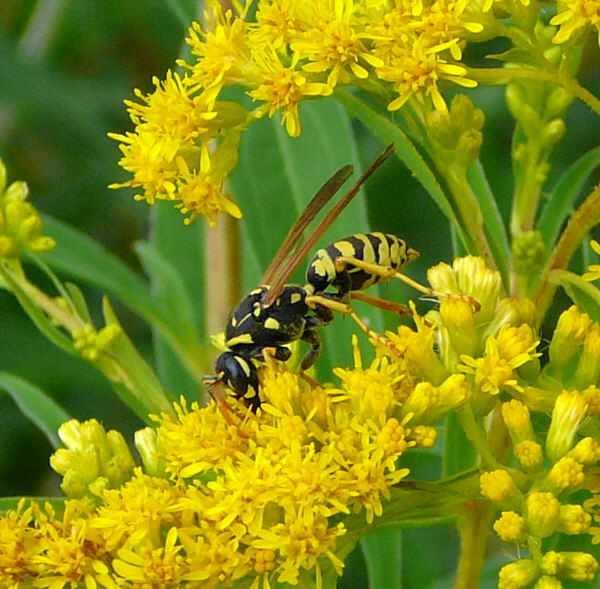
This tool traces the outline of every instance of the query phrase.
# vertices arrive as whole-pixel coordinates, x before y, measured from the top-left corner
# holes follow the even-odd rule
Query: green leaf
[[[600,164],[600,146],[589,151],[572,164],[563,174],[550,194],[541,214],[537,226],[542,235],[548,251],[552,250],[568,217],[572,212],[581,190],[590,175]]]
[[[170,415],[173,411],[170,400],[153,371],[136,349],[122,329],[120,334],[116,337],[110,348],[111,354],[117,361],[120,372],[114,374],[106,373],[111,383],[122,400],[144,421],[149,422],[149,415],[164,412]],[[105,322],[120,325],[107,297],[103,301],[103,310]]]
[[[514,63],[536,65],[535,58],[532,52],[527,50],[516,47],[512,47],[512,48],[502,53],[494,54],[490,54],[486,56],[486,59],[494,59],[505,62]]]
[[[116,257],[105,250],[101,245],[85,234],[49,216],[43,215],[45,232],[56,240],[57,246],[51,251],[44,255],[44,260],[51,266],[70,276],[93,284],[104,292],[115,296],[133,310],[151,322],[160,321],[161,317],[152,300],[145,282]]]
[[[600,291],[596,286],[589,282],[584,280],[577,274],[563,270],[553,270],[550,275],[550,281],[556,284],[560,284],[580,310],[588,314],[595,322],[600,322]]]
[[[0,372],[0,388],[6,391],[12,398],[23,414],[43,432],[55,449],[61,446],[57,432],[60,425],[72,417],[65,411],[51,398],[38,387],[19,377],[5,372]]]
[[[362,538],[360,543],[367,566],[367,570],[369,581],[369,589],[385,589],[402,586],[402,531],[396,526],[385,526],[372,531]]]
[[[43,335],[50,341],[68,353],[75,354],[70,338],[65,335],[51,320],[46,314],[31,298],[25,291],[17,280],[7,271],[0,266],[0,274],[8,288],[17,299],[24,310]]]
[[[505,226],[495,198],[492,192],[480,160],[477,160],[467,171],[467,177],[478,201],[484,223],[484,231],[498,269],[503,277],[506,285],[508,280],[510,248]]]
[[[191,22],[196,16],[197,2],[194,0],[166,0],[165,4],[171,11],[183,27],[186,29],[190,26]]]
[[[336,98],[344,105],[349,114],[357,118],[378,137],[385,143],[394,142],[397,156],[420,182],[436,203],[446,217],[457,230],[460,238],[464,243],[468,243],[466,235],[458,222],[452,206],[437,179],[435,174],[418,151],[413,143],[403,130],[392,121],[378,112],[372,107],[352,93],[344,91],[335,93]]]
[[[66,283],[65,286],[77,313],[85,322],[89,323],[93,323],[91,319],[85,298],[78,286],[73,283]]]
[[[151,278],[153,285],[153,299],[161,309],[161,315],[165,317],[169,332],[173,334],[181,345],[185,347],[193,348],[198,346],[198,336],[195,326],[195,314],[191,296],[188,292],[184,283],[176,268],[153,246],[147,242],[138,242],[135,246],[135,251],[139,256],[146,272]],[[186,229],[183,225],[180,230],[185,231]]]
[[[470,467],[477,461],[477,455],[472,444],[467,437],[465,432],[462,427],[457,415],[454,412],[449,414],[446,420],[446,425],[444,449],[444,460],[443,467],[445,476],[451,476],[461,472]]]

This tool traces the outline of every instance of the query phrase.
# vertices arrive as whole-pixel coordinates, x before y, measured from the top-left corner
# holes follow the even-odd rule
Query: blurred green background
[[[9,181],[24,180],[29,184],[33,205],[90,235],[134,269],[141,271],[131,244],[146,236],[150,211],[148,206],[133,201],[128,190],[108,190],[107,184],[127,178],[117,164],[120,154],[116,142],[106,137],[108,131],[123,132],[131,128],[122,100],[133,96],[133,88],[152,91],[151,76],[163,77],[182,50],[186,16],[198,12],[195,1],[117,0],[61,1],[1,0],[0,5],[0,155],[8,169]],[[102,375],[78,359],[67,357],[41,337],[10,294],[0,290],[0,370],[22,376],[45,390],[79,420],[96,417],[108,428],[121,430],[128,438],[142,423],[119,401]],[[422,281],[425,268],[439,261],[452,259],[450,231],[442,215],[412,177],[397,161],[383,169],[369,185],[367,206],[372,229],[395,232],[423,253],[411,274]],[[43,436],[23,417],[8,396],[0,394],[0,495],[56,494],[59,480],[47,466],[51,448]],[[487,116],[481,158],[504,215],[508,214],[511,189],[510,146],[512,129],[500,88],[481,88],[470,94]],[[583,105],[575,104],[568,113],[568,136],[555,152],[553,178],[577,157],[598,144],[600,126]],[[148,328],[132,312],[114,301],[122,324],[136,343],[152,361]],[[584,59],[582,83],[592,91],[600,86],[597,45],[593,42]],[[360,125],[355,126],[360,161],[367,162],[382,148]],[[439,459],[429,453],[415,454],[410,465],[416,477],[428,478],[439,466]],[[406,587],[426,587],[431,571],[415,568],[405,572]],[[431,545],[445,546],[448,532],[444,527],[426,531]],[[405,551],[422,550],[417,531],[405,535]],[[440,571],[453,570],[454,553],[440,551]],[[471,62],[498,50],[496,46],[485,46],[470,53]],[[236,190],[254,180],[241,172],[232,181]],[[100,297],[93,289],[83,288],[98,313]],[[380,214],[391,185],[397,187],[398,198],[385,202],[385,215]],[[261,213],[243,202],[243,195],[238,195],[246,217]],[[361,587],[361,579],[347,580],[347,586]],[[325,178],[314,178],[312,184],[318,186]],[[265,178],[257,177],[259,191]],[[244,276],[249,284],[258,278]]]

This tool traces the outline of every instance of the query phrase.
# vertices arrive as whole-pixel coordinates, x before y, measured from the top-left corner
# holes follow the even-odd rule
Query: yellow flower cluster
[[[158,427],[141,430],[135,437],[144,468],[135,468],[123,439],[94,422],[64,424],[60,434],[67,447],[53,455],[52,466],[64,476],[63,489],[70,497],[61,513],[34,504],[24,505],[0,519],[0,584],[9,588],[101,586],[107,588],[240,586],[266,589],[276,583],[300,584],[308,580],[320,588],[341,573],[344,559],[359,535],[385,517],[388,501],[394,501],[393,487],[401,488],[409,470],[401,467],[401,457],[413,447],[430,448],[436,442],[436,423],[453,411],[487,468],[479,478],[482,495],[502,511],[492,526],[502,540],[527,548],[531,554],[501,568],[498,587],[514,589],[536,582],[559,588],[561,580],[591,580],[598,567],[592,554],[543,550],[542,541],[557,533],[600,536],[599,442],[594,434],[600,401],[595,343],[599,326],[574,307],[562,313],[549,348],[549,362],[540,368],[537,338],[531,325],[533,303],[503,298],[499,273],[488,269],[480,258],[466,257],[429,269],[429,282],[440,298],[440,308],[422,317],[413,310],[414,329],[405,325],[374,340],[375,358],[367,364],[354,341],[354,368],[335,368],[338,384],[323,386],[292,373],[287,365],[268,360],[260,369],[262,408],[255,414],[228,398],[229,415],[215,404],[203,408],[180,401],[172,415],[157,416]],[[501,461],[490,445],[485,419],[493,412],[507,445]],[[465,503],[482,498],[475,489],[464,495]],[[540,426],[533,413],[549,421]]]
[[[557,15],[552,18],[550,22],[553,25],[559,25],[559,29],[553,40],[556,44],[565,42],[586,29],[592,28],[599,33],[599,43],[600,41],[600,2],[597,0],[561,0],[557,2],[559,9]]]
[[[367,2],[356,0],[315,0],[309,3],[296,0],[258,0],[253,19],[249,15],[252,3],[233,2],[234,8],[224,10],[220,2],[208,1],[203,24],[192,23],[187,41],[195,61],[179,63],[185,74],[169,73],[164,81],[154,79],[155,91],[148,94],[136,91],[139,102],[125,101],[136,131],[109,135],[119,141],[123,155],[120,164],[133,178],[111,187],[131,187],[140,191],[136,198],[152,204],[157,200],[173,201],[190,223],[197,215],[205,215],[212,226],[221,211],[239,218],[240,210],[224,191],[223,182],[237,163],[237,152],[241,131],[258,118],[279,112],[289,135],[295,137],[301,133],[299,104],[306,99],[331,95],[338,87],[353,86],[365,89],[390,110],[397,110],[412,97],[445,113],[447,106],[440,92],[440,84],[476,85],[461,62],[465,34],[479,33],[484,27],[476,20],[483,13],[480,7],[470,8],[467,0],[438,0],[419,2],[406,0]],[[247,110],[241,103],[222,100],[223,90],[230,86],[240,87],[257,106]]]
[[[598,564],[593,555],[583,552],[544,552],[542,541],[556,533],[571,535],[593,534],[592,543],[600,541],[600,527],[591,525],[598,520],[598,463],[600,459],[600,444],[591,421],[598,413],[598,387],[591,385],[582,390],[565,390],[555,397],[552,391],[558,383],[552,383],[549,374],[560,377],[559,371],[548,368],[545,390],[537,389],[534,406],[538,405],[543,394],[546,403],[551,404],[551,419],[543,434],[535,432],[525,394],[522,401],[514,399],[502,403],[501,412],[504,424],[510,436],[513,453],[519,466],[501,468],[483,473],[480,478],[482,494],[496,504],[502,511],[492,527],[502,540],[530,549],[531,558],[523,558],[503,567],[499,576],[499,588],[512,589],[529,586],[536,582],[536,586],[562,587],[562,580],[591,581],[597,572]],[[588,318],[572,308],[562,315],[554,337],[565,337],[566,325],[592,328]],[[577,329],[569,329],[572,339],[577,340]],[[591,435],[582,436],[587,421]],[[586,336],[579,331],[579,339],[583,340]],[[581,503],[581,497],[592,496]],[[570,496],[574,502],[568,503]]]
[[[28,193],[28,188],[25,182],[19,181],[14,182],[7,186],[7,178],[5,164],[0,159],[0,259],[4,259],[9,262],[17,260],[20,256],[26,252],[34,254],[41,253],[51,250],[55,245],[54,239],[42,233],[42,221],[37,210],[27,201]]]
[[[69,448],[56,452],[51,464],[65,476],[63,490],[75,498],[68,500],[63,514],[54,513],[50,506],[24,505],[0,521],[0,584],[11,589],[28,585],[56,587],[99,586],[110,589],[149,586],[214,587],[246,579],[245,586],[270,587],[275,582],[298,584],[304,575],[326,577],[329,569],[341,574],[344,545],[337,542],[348,531],[344,519],[358,513],[369,524],[380,516],[390,488],[409,474],[407,469],[397,467],[398,458],[412,446],[432,444],[436,431],[394,416],[405,389],[400,375],[386,363],[378,360],[364,370],[358,354],[359,367],[346,371],[339,389],[313,387],[279,365],[263,368],[261,393],[266,401],[258,415],[236,416],[237,425],[230,425],[214,404],[203,409],[180,402],[175,419],[162,414],[157,430],[145,429],[135,437],[146,470],[131,471],[130,455],[121,437],[92,421],[82,424],[72,421],[61,428],[61,436]],[[392,396],[384,406],[379,397],[384,389]]]

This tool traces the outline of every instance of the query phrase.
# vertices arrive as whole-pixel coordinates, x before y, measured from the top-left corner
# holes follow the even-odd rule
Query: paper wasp
[[[304,230],[339,189],[352,172],[352,165],[345,166],[333,175],[319,190],[290,230],[262,279],[261,285],[248,293],[229,316],[225,332],[225,345],[229,348],[218,357],[215,367],[215,376],[205,378],[210,392],[217,383],[222,383],[235,398],[240,398],[255,411],[260,405],[258,373],[254,360],[265,360],[265,349],[270,349],[274,358],[284,361],[290,358],[291,352],[287,345],[300,339],[311,345],[299,368],[304,371],[317,360],[321,347],[321,341],[317,330],[334,320],[334,311],[350,314],[363,330],[370,334],[371,330],[360,320],[349,304],[351,296],[384,278],[399,275],[397,271],[419,256],[418,252],[394,235],[379,233],[357,234],[335,242],[317,252],[308,266],[306,275],[307,285],[285,284],[289,277],[333,221],[355,196],[365,182],[393,152],[393,144],[380,155],[321,221],[296,253],[292,253]],[[367,297],[368,302],[379,300]]]

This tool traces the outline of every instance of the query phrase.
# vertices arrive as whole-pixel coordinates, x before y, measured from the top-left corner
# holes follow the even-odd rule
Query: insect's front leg
[[[300,365],[300,371],[304,372],[314,365],[320,354],[322,346],[320,337],[315,328],[308,328],[303,333],[301,339],[310,345],[310,349],[303,358]]]

